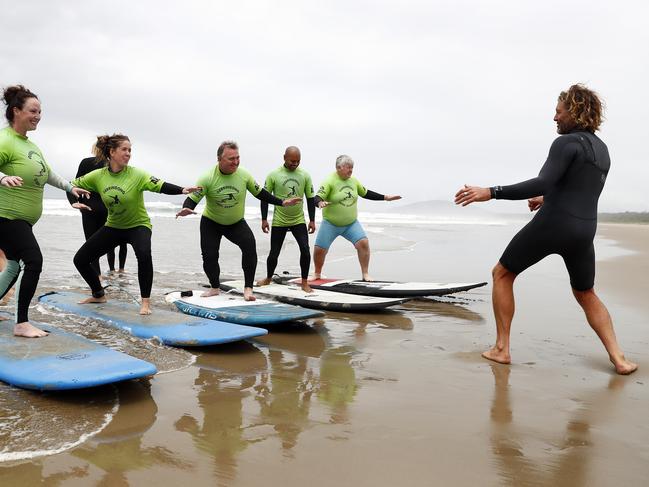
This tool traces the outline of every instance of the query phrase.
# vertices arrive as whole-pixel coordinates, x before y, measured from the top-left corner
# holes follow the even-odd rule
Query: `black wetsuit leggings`
[[[101,228],[106,224],[106,213],[101,213],[97,214],[86,211],[82,211],[82,224],[85,237],[87,240]],[[119,245],[119,269],[124,269],[127,255],[127,243],[123,243]],[[115,270],[115,253],[114,249],[110,249],[106,255],[110,271]],[[97,259],[91,263],[92,268],[99,276],[101,273],[99,259]]]
[[[203,268],[212,288],[218,288],[220,283],[219,251],[222,236],[239,247],[242,252],[242,266],[244,274],[245,287],[252,287],[254,279],[257,263],[256,243],[252,231],[244,219],[230,225],[221,225],[203,215],[200,225],[200,236],[203,261]]]
[[[562,257],[570,277],[570,281],[572,288],[578,291],[585,291],[593,288],[595,276],[595,255],[593,243],[597,225],[597,221],[575,217],[559,211],[553,211],[548,207],[544,206],[534,218],[516,234],[507,247],[500,259],[500,263],[509,271],[518,274],[551,254],[557,254]]]
[[[92,268],[92,262],[120,244],[130,244],[134,250],[138,263],[138,278],[141,298],[150,298],[153,279],[153,269],[151,253],[151,237],[152,233],[149,228],[142,226],[126,229],[118,229],[104,226],[92,235],[78,251],[74,257],[74,264],[91,289],[94,297],[102,297],[104,293],[98,275]]]
[[[43,263],[42,253],[34,235],[30,224],[23,220],[11,220],[0,217],[0,247],[4,252],[8,261],[6,269],[0,274],[0,300],[18,280],[18,290],[16,312],[16,323],[28,322],[28,314],[29,306],[37,287]]]
[[[300,250],[300,266],[302,279],[307,279],[310,265],[310,253],[307,228],[305,223],[286,227],[272,226],[270,235],[271,245],[270,252],[267,258],[267,277],[272,278],[276,268],[278,260],[286,234],[289,230],[296,240]]]

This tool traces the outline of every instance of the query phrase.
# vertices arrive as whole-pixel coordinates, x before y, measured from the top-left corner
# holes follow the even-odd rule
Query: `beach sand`
[[[119,396],[119,408],[107,428],[70,450],[26,460],[0,463],[0,485],[131,486],[215,485],[350,486],[510,485],[515,486],[571,485],[577,486],[643,485],[649,473],[649,427],[644,417],[649,398],[649,305],[647,301],[649,226],[601,225],[598,234],[598,269],[596,289],[611,312],[622,348],[641,368],[630,377],[617,376],[571,294],[561,259],[551,257],[523,274],[516,283],[517,307],[512,334],[512,366],[493,364],[479,357],[495,338],[489,286],[450,298],[413,301],[391,312],[361,315],[334,313],[305,325],[276,326],[258,341],[188,351],[196,363],[140,382],[124,383],[101,393]],[[414,228],[375,228],[370,236],[373,249],[372,274],[377,278],[448,281],[488,281],[491,268],[519,225],[487,226],[477,230],[450,225],[433,231]],[[28,407],[31,397],[51,403],[58,416],[74,418],[89,396],[25,394],[15,408]],[[345,242],[336,242],[324,274],[352,278],[358,271],[354,255]],[[156,252],[167,252],[165,244],[179,227],[156,225]],[[156,287],[173,287],[169,275],[156,275]],[[266,256],[267,243],[256,229],[260,256]],[[55,424],[32,425],[34,430],[56,428]],[[0,429],[0,439],[15,441]],[[290,242],[284,252],[296,252]]]

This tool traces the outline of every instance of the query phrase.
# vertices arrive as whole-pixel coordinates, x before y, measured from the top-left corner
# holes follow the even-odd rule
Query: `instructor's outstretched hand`
[[[455,204],[459,204],[462,206],[466,206],[471,203],[476,202],[482,202],[487,201],[491,199],[491,192],[489,188],[485,188],[476,186],[470,186],[465,184],[455,195]]]
[[[203,188],[200,186],[197,186],[193,187],[184,187],[182,191],[183,194],[188,194],[203,190]]]
[[[398,200],[402,198],[400,195],[385,195],[384,200],[387,201],[393,201]]]

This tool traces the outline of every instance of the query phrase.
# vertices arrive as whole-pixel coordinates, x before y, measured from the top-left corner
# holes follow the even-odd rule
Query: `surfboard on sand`
[[[168,293],[165,297],[166,301],[175,304],[180,311],[195,316],[245,325],[267,325],[284,322],[301,320],[324,316],[322,312],[278,302],[261,299],[254,301],[246,301],[239,295],[223,292],[219,295],[207,297],[200,297],[205,290],[191,290],[189,291],[179,291]]]
[[[162,309],[154,309],[151,315],[139,315],[139,308],[136,304],[123,302],[114,300],[99,304],[77,304],[88,295],[71,292],[54,292],[40,296],[38,301],[61,311],[99,320],[113,327],[124,330],[137,337],[146,339],[157,338],[166,345],[188,347],[212,345],[231,342],[263,335],[269,333],[265,329],[194,317]]]
[[[265,286],[254,287],[254,291],[256,295],[274,298],[279,301],[314,309],[349,312],[375,311],[406,302],[410,298],[385,298],[369,296],[362,296],[339,293],[325,290],[316,290],[312,293],[306,293],[297,285],[285,285],[273,283]],[[244,281],[226,281],[221,283],[221,289],[243,293]]]
[[[338,279],[319,279],[307,281],[313,289],[327,290],[342,293],[367,296],[388,297],[407,297],[412,298],[419,297],[448,295],[485,286],[488,282],[462,283],[404,282],[381,281],[344,280]],[[276,278],[282,284],[299,284],[302,279],[291,276]]]
[[[13,335],[14,320],[0,321],[0,380],[14,386],[35,390],[61,390],[87,388],[152,375],[158,371],[153,364],[117,351],[91,341],[81,336],[61,330],[44,323],[33,322],[34,325],[49,332],[46,337],[38,338],[17,337]]]

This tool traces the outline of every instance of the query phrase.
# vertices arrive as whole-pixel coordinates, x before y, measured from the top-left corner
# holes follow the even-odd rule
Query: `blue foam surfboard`
[[[214,296],[206,297],[201,296],[203,291],[195,290],[180,292],[171,292],[165,296],[166,301],[174,303],[179,310],[187,314],[200,317],[231,322],[246,325],[267,325],[302,320],[324,316],[323,312],[263,299],[258,299],[254,301],[245,301],[241,296],[223,293]]]
[[[146,339],[157,338],[166,345],[188,347],[213,345],[232,342],[267,334],[267,330],[249,326],[244,326],[226,322],[199,318],[161,309],[154,309],[152,315],[139,315],[139,309],[137,305],[118,301],[110,301],[106,303],[88,304],[77,304],[88,295],[71,292],[55,292],[40,296],[39,301],[56,309],[74,314],[99,320],[113,327],[124,330],[137,337]]]
[[[0,380],[14,386],[35,390],[61,390],[87,388],[152,375],[158,371],[153,364],[127,355],[91,341],[81,336],[58,329],[47,324],[33,322],[34,325],[49,332],[48,336],[40,338],[15,337],[13,334],[14,320],[0,322]]]

